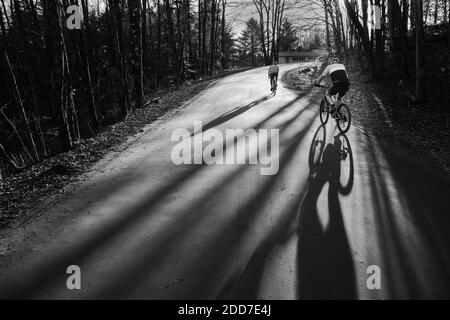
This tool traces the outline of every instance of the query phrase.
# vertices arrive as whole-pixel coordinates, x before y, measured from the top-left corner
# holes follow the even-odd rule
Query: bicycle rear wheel
[[[346,133],[350,129],[351,123],[351,115],[350,108],[345,104],[341,104],[338,109],[337,114],[336,122],[339,129],[342,133]]]
[[[320,111],[319,111],[321,123],[325,125],[327,123],[329,116],[329,106],[327,102],[324,97],[321,103],[320,107]]]
[[[322,155],[325,147],[326,139],[326,129],[325,125],[321,125],[317,130],[315,134],[312,142],[310,146],[309,156],[309,160],[308,161],[310,169],[310,173],[312,173],[316,172],[316,170],[321,160]]]

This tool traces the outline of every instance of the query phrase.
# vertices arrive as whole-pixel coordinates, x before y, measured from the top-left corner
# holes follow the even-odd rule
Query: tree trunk
[[[375,65],[374,60],[373,49],[369,37],[367,30],[360,22],[358,16],[350,4],[348,0],[343,0],[346,7],[351,20],[355,26],[362,43],[367,61],[368,61],[371,78],[374,79],[375,77]]]
[[[443,22],[445,23],[449,22],[448,12],[450,5],[450,0],[443,0],[444,10],[443,14],[444,14],[443,18]],[[450,38],[450,33],[449,36]]]
[[[80,141],[80,133],[78,120],[78,116],[76,111],[74,99],[73,98],[74,92],[72,84],[70,65],[66,44],[64,33],[64,28],[62,25],[61,19],[58,19],[60,36],[61,41],[62,59],[62,68],[61,99],[62,103],[65,107],[67,115],[67,124],[69,128],[71,136],[72,141]],[[63,17],[64,11],[61,6],[58,10]]]
[[[130,50],[131,70],[133,77],[133,84],[135,99],[135,108],[142,106],[144,102],[143,83],[143,67],[142,44],[142,6],[140,0],[128,0],[128,5],[130,28]]]
[[[210,41],[210,45],[209,74],[212,75],[214,71],[215,59],[215,38],[216,18],[216,12],[217,0],[212,0],[211,11],[211,24]]]
[[[260,31],[261,37],[260,42],[262,47],[265,64],[268,65],[269,63],[269,59],[268,54],[265,43],[266,43],[265,37],[264,26],[264,18],[262,13],[261,11],[260,18]]]
[[[143,73],[147,74],[149,66],[149,61],[148,40],[147,19],[147,1],[149,0],[141,0],[143,1],[142,6],[142,28],[141,26],[142,34],[142,41],[141,39],[142,47],[142,65]]]
[[[88,86],[88,91],[89,107],[91,114],[91,120],[94,128],[98,127],[100,121],[95,101],[94,92],[92,81],[92,77],[91,64],[93,60],[92,53],[90,46],[90,30],[89,15],[88,8],[86,0],[81,0],[82,5],[84,20],[85,27],[80,34],[81,36],[80,43],[81,41],[81,56],[84,63],[84,68],[87,86]]]
[[[121,76],[122,102],[120,110],[121,110],[121,117],[124,118],[126,117],[131,107],[131,105],[128,86],[126,61],[124,55],[123,37],[122,22],[122,18],[121,9],[118,1],[113,0],[109,0],[111,9],[111,11],[113,14],[115,33],[116,42],[117,46],[117,52],[119,61]]]
[[[177,30],[178,36],[178,61],[179,63],[177,71],[177,75],[176,75],[180,82],[184,82],[184,61],[185,41],[185,37],[184,35],[185,27],[182,26],[183,22],[182,21],[181,12],[182,8],[180,6],[180,1],[178,0],[179,1],[175,1],[176,5]]]
[[[67,117],[64,110],[64,106],[60,105],[57,107],[56,94],[59,90],[57,87],[57,81],[56,68],[59,63],[57,58],[55,44],[60,44],[61,42],[59,28],[57,6],[56,2],[52,1],[44,1],[44,15],[47,26],[45,34],[45,39],[47,58],[47,78],[45,91],[44,95],[46,96],[53,119],[58,128],[58,135],[61,145],[62,151],[69,151],[72,147],[72,141],[69,128],[67,122]],[[57,49],[61,49],[58,45]]]
[[[380,28],[375,30],[375,50],[376,64],[375,62],[376,67],[375,78],[377,79],[381,79],[383,75],[383,57],[384,53],[383,44],[383,35],[382,30],[380,25]],[[381,1],[379,0],[375,0],[375,5],[376,7],[377,5],[380,10],[380,16],[381,14]],[[381,19],[381,15],[380,17],[377,18]]]
[[[448,8],[448,12],[447,13],[449,14],[448,19],[446,17],[446,20],[448,24],[448,44],[447,48],[448,52],[447,57],[447,72],[450,76],[450,0],[449,0],[447,8]]]
[[[418,102],[423,102],[425,99],[425,87],[424,89],[425,81],[425,66],[424,43],[424,33],[423,10],[423,5],[422,0],[416,0],[416,18],[415,16],[416,24],[416,98]]]
[[[428,21],[428,20],[430,5],[431,0],[427,0],[426,2],[426,6],[427,7],[423,8],[423,0],[422,3],[422,10],[421,8],[422,13],[423,23],[426,25]],[[418,7],[417,10],[420,10]],[[417,19],[417,16],[416,17]]]
[[[191,0],[186,0],[184,1],[185,21],[185,25],[187,34],[188,44],[187,42],[188,47],[188,51],[190,68],[194,68],[195,58],[195,52],[193,48],[193,39],[191,22],[190,1]]]
[[[344,29],[343,20],[342,14],[340,8],[340,2],[337,0],[335,0],[335,6],[337,14],[337,24],[341,38],[342,48],[344,56],[346,53],[346,47],[347,49],[345,33]]]
[[[325,7],[325,11],[324,9],[325,14],[326,32],[326,43],[327,51],[330,51],[331,46],[330,39],[329,21],[329,17],[327,8]],[[326,6],[325,1],[324,4]]]
[[[5,40],[6,34],[6,29],[5,24],[3,18],[2,8],[0,6],[0,26],[2,33],[2,42],[4,38]]]
[[[39,161],[40,159],[37,150],[33,135],[31,131],[29,122],[29,118],[25,110],[25,109],[19,88],[17,83],[16,78],[6,51],[5,52],[5,56],[7,63],[9,67],[13,82],[20,108],[20,114],[21,112],[23,118],[26,125],[26,129],[29,140],[33,149],[33,150],[34,159],[29,152],[30,159],[35,161]],[[24,147],[26,146],[22,143]]]
[[[438,22],[438,17],[439,1],[441,0],[434,0],[435,4],[434,9],[434,24],[437,24]]]
[[[336,17],[337,15],[334,10],[330,7],[329,12],[332,24],[333,31],[334,35],[334,41],[338,57],[342,55],[342,46],[343,48],[342,39],[340,34],[340,30],[338,26],[338,22]]]
[[[392,53],[394,54],[396,50],[395,35],[395,33],[397,22],[395,18],[394,7],[393,1],[388,1],[388,11],[389,31],[389,37],[391,52]]]
[[[225,48],[226,44],[225,33],[226,33],[225,30],[226,25],[225,21],[226,11],[226,0],[222,0],[222,19],[221,24],[222,22],[221,29],[221,64],[222,72],[225,68],[226,70],[226,63]]]
[[[178,51],[176,43],[174,27],[172,16],[172,7],[170,1],[171,0],[165,0],[166,12],[167,19],[168,37],[168,41],[170,45],[172,53],[172,62],[174,71],[177,78],[176,77],[176,82],[179,83],[180,64]]]
[[[157,68],[156,72],[157,84],[158,84],[160,80],[161,64],[161,7],[160,0],[157,0],[157,55],[156,53],[157,61],[157,65],[156,63]]]
[[[198,58],[197,67],[199,67],[199,69],[202,65],[202,52],[203,54],[202,47],[202,2],[201,0],[198,0]]]
[[[207,0],[203,0],[203,12],[202,29],[203,33],[202,38],[202,51],[201,62],[202,64],[201,71],[203,75],[207,72],[207,65],[206,60],[207,52],[206,41],[206,37],[207,11],[208,7],[207,4]]]
[[[411,0],[410,11],[410,16],[411,28],[415,28],[416,24],[416,0]],[[406,11],[405,13],[407,14]]]

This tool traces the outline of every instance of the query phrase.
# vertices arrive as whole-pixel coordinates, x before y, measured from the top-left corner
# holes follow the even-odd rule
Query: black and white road
[[[114,298],[121,299],[393,299],[450,298],[450,184],[448,179],[426,164],[417,152],[394,142],[379,138],[355,124],[346,135],[340,134],[333,121],[322,127],[317,113],[322,91],[311,87],[302,92],[290,90],[280,81],[276,97],[270,94],[266,68],[258,68],[223,78],[189,102],[183,109],[148,126],[143,133],[127,142],[120,151],[109,154],[79,181],[67,187],[64,196],[49,202],[47,208],[27,221],[2,233],[0,243],[0,298],[65,299]],[[186,145],[202,136],[194,126],[195,121],[202,121],[204,137],[215,135],[217,146],[225,147],[227,153],[237,145],[244,144],[247,156],[258,163],[234,164],[227,160],[222,164],[175,164],[172,155],[177,144],[171,137],[182,128],[191,133],[185,141]],[[81,271],[81,290],[69,290],[67,268],[72,265],[79,266]],[[267,157],[261,156],[265,132],[272,143]],[[227,129],[242,129],[237,138],[227,139]],[[282,73],[299,65],[282,65]],[[275,134],[279,134],[279,153],[275,147]],[[257,133],[258,140],[245,135],[250,132]],[[372,287],[379,280],[379,288]]]

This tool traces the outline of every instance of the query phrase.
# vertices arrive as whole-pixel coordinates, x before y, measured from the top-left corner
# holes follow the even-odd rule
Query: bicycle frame
[[[335,94],[336,95],[331,95],[333,102],[334,103],[330,104],[327,98],[327,94],[326,92],[324,97],[327,102],[330,106],[334,105],[336,109],[342,104],[342,97],[340,97],[339,93]],[[321,88],[325,88],[328,90],[331,88],[327,86],[317,85],[316,86]]]
[[[270,81],[271,90],[275,96],[276,93],[277,87],[277,78],[279,77],[272,77],[271,76]]]
[[[346,104],[342,102],[342,99],[339,94],[331,96],[333,103],[331,105],[329,100],[328,102],[328,97],[325,93],[325,96],[321,103],[320,110],[320,117],[322,124],[326,124],[328,120],[329,114],[333,112],[331,112],[331,107],[334,106],[333,109],[337,111],[333,117],[336,121],[337,125],[339,129],[342,133],[346,133],[349,129],[351,124],[351,112],[349,108]],[[315,86],[329,89],[328,87],[316,84]],[[342,113],[341,109],[346,110],[346,115]],[[321,107],[326,104],[326,110]],[[322,116],[325,112],[326,116],[324,119]],[[344,126],[345,123],[348,123],[348,125]],[[340,123],[343,119],[344,123]]]
[[[271,77],[269,78],[270,80],[271,88],[273,84],[274,85],[276,86],[277,84],[277,78],[279,77]]]

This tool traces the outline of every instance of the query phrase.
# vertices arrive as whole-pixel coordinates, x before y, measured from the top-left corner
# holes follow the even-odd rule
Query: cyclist
[[[334,119],[336,116],[336,111],[335,102],[332,97],[339,93],[338,100],[337,98],[336,102],[344,96],[348,92],[350,84],[347,73],[346,68],[343,64],[340,64],[338,58],[332,58],[331,63],[327,66],[322,74],[313,84],[318,85],[328,76],[331,78],[333,85],[326,93],[326,97],[328,102],[331,107],[331,114]]]
[[[272,81],[275,80],[275,87],[277,84],[278,76],[279,72],[279,68],[276,61],[274,61],[272,65],[269,67],[268,74],[268,78],[270,79],[271,89],[272,91]]]

